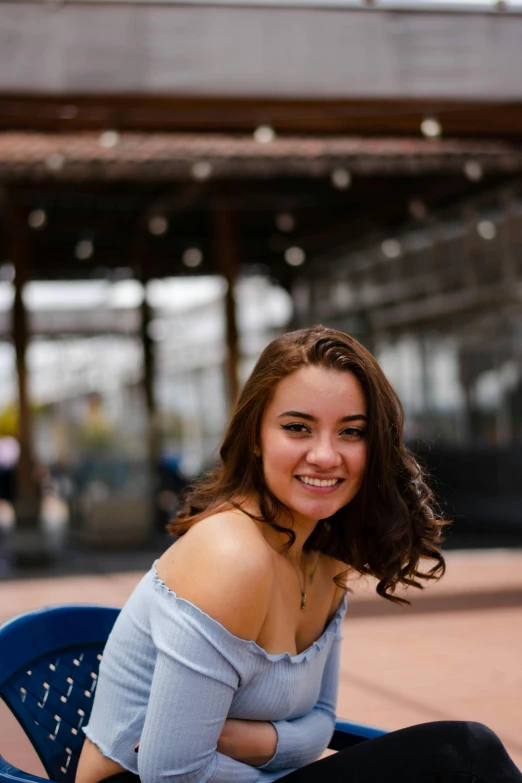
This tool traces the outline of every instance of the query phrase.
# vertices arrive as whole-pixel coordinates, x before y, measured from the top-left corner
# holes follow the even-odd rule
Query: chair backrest
[[[0,694],[18,720],[36,750],[49,777],[60,783],[72,783],[84,738],[81,728],[87,723],[91,710],[103,648],[120,610],[118,608],[87,605],[64,605],[30,612],[8,621],[0,627]]]

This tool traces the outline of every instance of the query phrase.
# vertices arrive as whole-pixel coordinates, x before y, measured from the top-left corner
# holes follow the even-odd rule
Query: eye
[[[281,425],[284,430],[293,433],[301,434],[302,433],[309,433],[310,429],[305,424],[296,422],[297,423],[293,423]]]
[[[365,429],[353,427],[345,428],[341,433],[342,436],[352,440],[356,440],[365,437],[367,430]]]

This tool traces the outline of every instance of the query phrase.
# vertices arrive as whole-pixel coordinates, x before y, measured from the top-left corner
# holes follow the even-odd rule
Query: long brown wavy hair
[[[279,382],[302,367],[316,366],[335,371],[349,371],[356,377],[364,393],[368,408],[368,464],[361,487],[354,499],[327,519],[320,520],[305,544],[306,551],[316,550],[335,558],[361,574],[378,578],[377,593],[390,600],[403,603],[404,599],[393,595],[397,585],[422,587],[420,580],[439,579],[445,571],[445,561],[439,549],[443,527],[448,523],[439,514],[431,491],[425,482],[421,468],[402,442],[404,415],[400,401],[374,357],[354,338],[342,332],[318,325],[289,333],[273,341],[265,348],[240,394],[220,451],[221,463],[195,485],[187,496],[185,505],[168,528],[174,535],[181,536],[194,524],[213,513],[232,507],[241,508],[240,499],[256,499],[261,515],[255,518],[288,535],[288,549],[296,538],[292,529],[283,525],[282,520],[291,518],[291,513],[266,486],[259,450],[261,423],[265,411]],[[434,561],[429,571],[419,571],[419,561],[425,557]]]

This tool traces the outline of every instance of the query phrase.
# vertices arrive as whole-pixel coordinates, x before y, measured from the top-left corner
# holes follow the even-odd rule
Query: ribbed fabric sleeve
[[[104,754],[140,776],[145,783],[269,783],[319,757],[333,732],[339,660],[340,628],[346,605],[345,600],[324,633],[310,648],[293,657],[288,653],[268,654],[254,642],[240,639],[188,601],[179,598],[162,583],[153,569],[139,584],[118,618],[105,649],[91,718],[85,732]],[[272,721],[278,735],[276,754],[263,767],[253,767],[216,752],[217,743],[226,718]],[[138,741],[140,745],[137,755],[133,749]]]
[[[325,751],[334,732],[336,715],[335,711],[337,698],[340,664],[340,654],[342,637],[338,636],[334,639],[324,670],[319,700],[312,710],[304,716],[290,720],[273,721],[278,737],[276,752],[270,761],[259,768],[269,771],[300,767],[313,762]]]
[[[152,638],[157,649],[157,658],[150,694],[149,704],[141,738],[138,756],[138,772],[143,783],[190,783],[225,782],[252,783],[256,780],[273,780],[273,776],[262,775],[254,777],[252,767],[232,760],[216,752],[217,742],[230,708],[233,697],[241,682],[240,672],[234,666],[234,654],[230,655],[219,637],[226,633],[224,628],[212,629],[206,627],[188,602],[170,600],[155,601],[151,610]],[[180,716],[177,724],[165,719],[168,715]]]

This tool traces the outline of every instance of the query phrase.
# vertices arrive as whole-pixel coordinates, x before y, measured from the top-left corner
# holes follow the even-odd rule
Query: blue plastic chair
[[[7,622],[0,627],[0,694],[21,725],[36,751],[50,779],[59,783],[73,783],[84,735],[81,729],[88,721],[92,705],[103,648],[119,612],[118,608],[87,605],[64,605],[29,612]],[[339,719],[329,747],[337,750],[383,734],[384,730]],[[47,779],[23,772],[10,764],[0,755],[0,783],[48,783]]]

